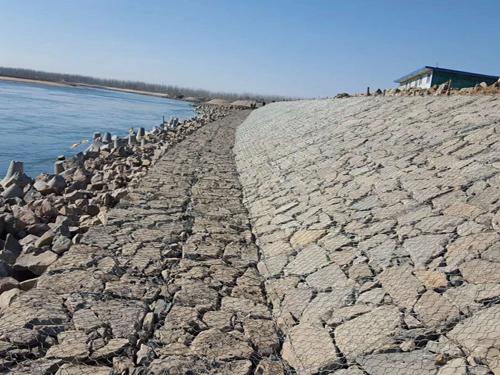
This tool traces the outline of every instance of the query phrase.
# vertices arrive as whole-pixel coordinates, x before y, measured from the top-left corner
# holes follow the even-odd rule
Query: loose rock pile
[[[56,174],[42,174],[33,180],[24,173],[22,162],[12,162],[7,175],[0,183],[0,310],[8,306],[16,295],[32,288],[41,274],[74,244],[78,244],[84,233],[93,225],[107,223],[107,212],[127,193],[127,187],[139,184],[149,168],[167,149],[210,121],[226,116],[229,112],[223,108],[202,106],[198,107],[199,116],[191,120],[167,123],[147,134],[142,130],[128,140],[118,139],[112,140],[110,134],[95,141],[85,153],[81,153],[68,160],[62,159],[56,162]]]
[[[375,93],[375,95],[398,96],[425,96],[432,95],[436,96],[443,95],[467,95],[490,94],[496,94],[500,93],[500,79],[489,86],[484,82],[480,83],[473,87],[469,87],[458,89],[451,86],[449,82],[444,83],[440,85],[436,85],[430,88],[425,89],[419,88],[410,88],[405,90],[393,89],[385,90],[385,92],[380,91]]]
[[[440,85],[436,85],[426,89],[417,88],[415,87],[404,90],[397,89],[391,89],[381,92],[376,93],[376,95],[399,96],[417,96],[436,95],[434,96],[443,95],[467,95],[490,94],[500,94],[500,80],[489,85],[483,82],[473,87],[466,87],[458,89],[451,86],[450,82],[445,82]]]
[[[460,88],[462,89],[453,88],[450,82],[446,82],[442,84],[433,86],[429,88],[420,88],[414,87],[406,89],[394,88],[382,90],[378,89],[369,95],[376,97],[377,96],[429,96],[472,95],[477,95],[484,94],[482,95],[499,94],[500,92],[500,80],[489,85],[487,83],[483,82],[472,87]],[[340,99],[352,97],[366,96],[366,94],[357,94],[351,95],[347,93],[340,93],[335,96],[336,99]]]

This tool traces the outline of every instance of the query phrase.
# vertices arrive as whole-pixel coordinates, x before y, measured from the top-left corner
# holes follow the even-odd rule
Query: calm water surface
[[[59,87],[33,84],[0,82],[0,180],[5,175],[10,160],[20,160],[25,162],[25,172],[33,177],[43,172],[53,173],[53,164],[58,155],[63,154],[69,156],[79,151],[83,151],[88,145],[82,145],[74,151],[70,146],[85,139],[90,141],[93,133],[98,131],[103,132],[107,131],[114,135],[126,135],[130,127],[142,127],[149,129],[161,123],[163,115],[165,118],[176,117],[183,119],[195,116],[194,108],[187,102],[99,89],[74,87]]]

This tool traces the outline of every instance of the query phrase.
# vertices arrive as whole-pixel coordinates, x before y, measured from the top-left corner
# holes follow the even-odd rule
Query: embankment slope
[[[257,269],[266,277],[265,288],[273,308],[273,317],[285,338],[281,352],[284,361],[299,373],[315,373],[339,368],[339,374],[402,374],[481,373],[500,372],[500,307],[496,302],[500,294],[500,213],[500,95],[452,97],[366,97],[332,100],[304,101],[272,104],[253,112],[237,130],[235,152],[246,203],[262,257]]]

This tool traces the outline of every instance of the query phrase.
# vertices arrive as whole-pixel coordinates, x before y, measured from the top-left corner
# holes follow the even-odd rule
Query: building
[[[421,88],[429,88],[435,85],[439,85],[446,82],[451,81],[451,87],[456,88],[473,87],[477,84],[484,82],[489,85],[499,80],[499,76],[494,76],[481,74],[435,67],[429,66],[425,66],[394,81],[400,85],[399,89],[406,89],[414,87]]]

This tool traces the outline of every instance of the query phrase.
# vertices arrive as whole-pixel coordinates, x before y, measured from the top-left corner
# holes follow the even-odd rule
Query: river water
[[[92,139],[92,134],[99,131],[121,136],[127,135],[129,127],[143,127],[147,130],[161,123],[163,115],[167,119],[174,116],[182,119],[189,118],[195,115],[194,109],[190,103],[150,96],[83,87],[63,87],[34,84],[7,82],[0,81],[0,180],[5,175],[10,160],[19,160],[25,162],[25,172],[32,177],[44,172],[53,173],[54,160],[60,155],[70,156],[76,152],[84,150],[89,144],[82,143],[77,149],[70,148],[73,144]]]

